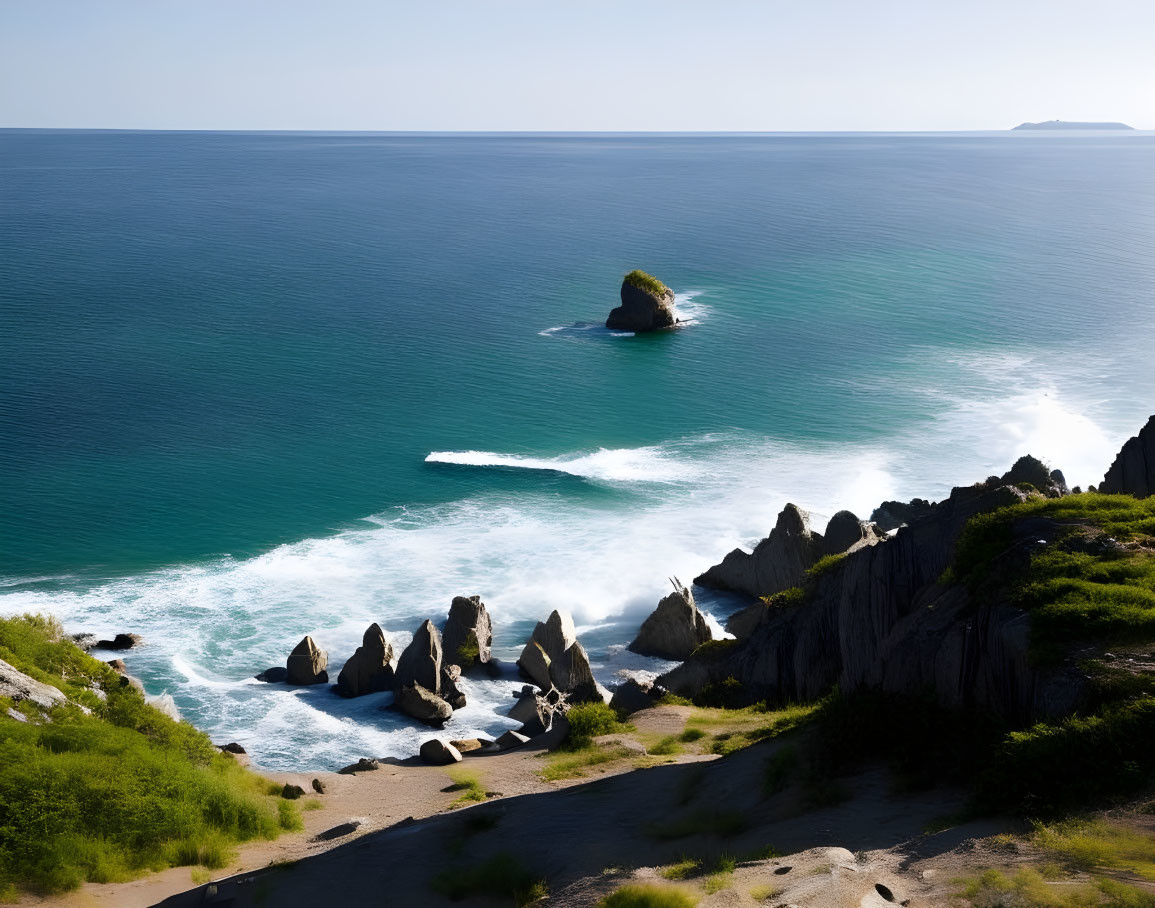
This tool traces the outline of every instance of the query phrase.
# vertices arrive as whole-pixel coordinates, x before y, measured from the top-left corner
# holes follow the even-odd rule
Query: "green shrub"
[[[84,882],[122,880],[180,863],[224,864],[236,843],[258,837],[270,838],[300,822],[296,808],[285,801],[283,809],[266,792],[266,781],[243,769],[232,757],[220,754],[204,734],[149,707],[134,688],[122,685],[114,670],[79,650],[50,618],[26,617],[0,620],[0,659],[74,697],[89,696],[90,716],[71,704],[54,708],[49,723],[18,722],[0,713],[0,889],[26,888],[49,893],[74,888]],[[95,682],[107,692],[103,702],[86,689]]]
[[[507,853],[501,853],[486,861],[467,867],[453,867],[439,873],[432,881],[432,889],[453,901],[480,896],[489,896],[495,898],[511,898],[517,906],[528,905],[548,896],[548,889],[544,881],[529,871],[514,857]]]
[[[815,579],[831,571],[846,558],[846,553],[830,554],[822,557],[806,571],[807,578]]]
[[[575,750],[591,745],[593,737],[625,731],[630,727],[622,722],[616,712],[608,705],[602,702],[596,702],[577,705],[570,709],[566,716],[569,723],[569,731],[564,745],[566,749]]]
[[[706,732],[701,729],[695,728],[686,728],[679,736],[679,740],[684,743],[692,743],[706,736]]]
[[[653,884],[629,884],[622,887],[599,902],[599,908],[693,908],[699,900],[690,893],[672,886]]]
[[[655,277],[643,271],[635,269],[624,276],[624,282],[657,297],[663,296],[669,289],[664,283]]]

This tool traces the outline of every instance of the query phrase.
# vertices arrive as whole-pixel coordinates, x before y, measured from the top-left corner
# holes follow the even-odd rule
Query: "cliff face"
[[[942,587],[936,582],[950,563],[959,534],[971,516],[1023,501],[1027,493],[996,482],[955,490],[924,517],[903,528],[890,540],[852,552],[831,570],[814,579],[803,604],[786,607],[762,606],[763,614],[746,638],[722,651],[706,650],[661,678],[659,682],[678,694],[698,691],[707,684],[736,678],[748,699],[810,700],[824,695],[836,684],[845,692],[868,688],[915,695],[930,691],[946,706],[982,706],[1015,721],[1070,711],[1081,692],[1069,676],[1042,676],[1030,666],[1028,615],[999,601],[972,602],[964,587]]]
[[[1155,415],[1152,415],[1141,431],[1125,443],[1106,474],[1098,491],[1109,494],[1128,494],[1142,498],[1155,494]]]

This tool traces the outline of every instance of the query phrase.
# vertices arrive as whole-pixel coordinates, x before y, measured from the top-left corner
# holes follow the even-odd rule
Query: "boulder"
[[[553,686],[550,674],[550,658],[536,641],[531,640],[526,646],[517,662],[518,668],[540,688],[546,690]]]
[[[443,665],[441,675],[441,697],[454,709],[460,709],[466,706],[466,697],[458,685],[461,678],[461,667],[453,663],[453,665]]]
[[[305,794],[305,790],[301,786],[294,784],[286,783],[283,787],[281,793],[282,798],[290,800],[297,800]]]
[[[475,738],[467,739],[452,740],[448,742],[462,754],[481,749],[483,746],[482,740]]]
[[[551,686],[569,695],[570,702],[608,701],[610,695],[595,680],[585,650],[577,639],[572,617],[555,610],[546,621],[538,623],[518,662],[519,668],[545,691]],[[540,677],[540,657],[534,644],[548,657],[548,672],[550,684],[542,683],[545,679]]]
[[[274,666],[267,669],[255,676],[257,680],[270,683],[282,683],[287,681],[288,677],[288,671],[286,667],[280,666]]]
[[[139,645],[143,642],[143,638],[139,635],[130,633],[119,633],[111,640],[98,640],[95,645],[96,648],[116,650],[124,650],[132,648]]]
[[[419,753],[422,760],[432,765],[448,765],[462,761],[462,755],[453,744],[444,742],[437,738],[431,738],[420,745]]]
[[[850,511],[843,510],[836,513],[829,522],[823,535],[825,555],[834,555],[856,550],[865,545],[872,545],[887,538],[885,533],[875,524],[862,521]]]
[[[610,704],[615,711],[622,715],[628,715],[656,705],[652,694],[653,686],[652,682],[642,682],[633,678],[629,678],[620,685],[614,692]]]
[[[398,661],[394,678],[394,691],[416,684],[435,695],[439,695],[441,688],[441,673],[443,654],[440,634],[431,621],[426,620],[419,627],[410,643],[402,653]]]
[[[443,637],[443,649],[446,657],[467,670],[476,664],[489,662],[491,657],[492,637],[491,621],[485,606],[479,596],[463,597],[453,598]]]
[[[287,676],[286,680],[289,684],[300,685],[309,685],[328,682],[328,675],[326,669],[328,661],[327,653],[318,647],[308,634],[294,649],[288,658],[286,665]]]
[[[396,693],[395,705],[408,715],[424,723],[436,726],[440,726],[451,717],[453,709],[448,702],[419,684],[411,684],[403,687]]]
[[[626,275],[620,290],[621,305],[612,310],[606,322],[606,327],[615,330],[645,332],[675,326],[677,321],[674,305],[675,300],[673,291],[655,278],[640,271],[633,271]]]
[[[757,544],[750,554],[738,548],[732,551],[720,562],[695,579],[695,583],[712,588],[742,593],[757,597],[769,596],[800,584],[806,573],[825,553],[824,539],[821,535],[810,530],[808,513],[791,504],[787,504],[778,517],[776,525],[769,535]]]
[[[218,746],[221,751],[237,755],[245,755],[247,752],[243,746],[236,742],[231,742],[227,744]]]
[[[521,746],[529,741],[529,737],[516,731],[508,730],[498,737],[495,743],[502,750],[509,750]]]
[[[1021,487],[1030,486],[1045,496],[1055,498],[1067,493],[1066,481],[1061,471],[1053,471],[1041,461],[1028,454],[1019,458],[1007,473],[997,480],[1001,484]]]
[[[55,687],[36,680],[20,672],[4,660],[0,660],[0,696],[16,702],[24,700],[30,702],[40,709],[46,711],[67,701],[65,694]]]
[[[313,778],[311,784],[311,786],[315,793],[322,795],[325,793],[326,789],[325,784],[318,778]]]
[[[661,600],[654,612],[649,615],[642,624],[636,637],[627,648],[636,653],[682,662],[701,644],[712,639],[712,632],[705,618],[698,609],[689,588],[682,587]]]
[[[355,774],[370,771],[375,771],[379,769],[379,760],[371,758],[360,758],[357,763],[349,765],[338,770],[338,774]]]
[[[350,698],[392,689],[394,672],[391,664],[393,657],[392,648],[379,625],[374,623],[364,632],[362,644],[350,658],[340,672],[337,683],[337,693]]]
[[[1124,444],[1098,488],[1099,492],[1107,494],[1128,494],[1138,498],[1144,498],[1155,494],[1155,415],[1152,415],[1142,430]]]

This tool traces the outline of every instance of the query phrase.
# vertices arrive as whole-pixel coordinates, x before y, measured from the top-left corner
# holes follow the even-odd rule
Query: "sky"
[[[915,0],[353,0],[0,0],[0,127],[283,130],[786,131],[1006,129],[1025,120],[1116,120],[1155,130],[1155,3],[1150,0]]]

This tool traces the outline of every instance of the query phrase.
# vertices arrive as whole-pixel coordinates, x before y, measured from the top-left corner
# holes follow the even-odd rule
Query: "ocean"
[[[1098,482],[1118,448],[1155,410],[1155,134],[497,135],[299,134],[0,131],[0,614],[52,612],[72,631],[141,633],[147,645],[124,655],[131,671],[219,742],[240,741],[266,769],[332,769],[363,756],[410,756],[428,732],[383,709],[388,693],[345,702],[323,687],[293,690],[252,680],[309,633],[329,652],[332,678],[374,620],[400,648],[424,617],[443,618],[454,595],[481,594],[494,617],[497,655],[514,659],[534,623],[555,608],[571,610],[603,682],[622,670],[664,667],[623,649],[675,576],[688,580],[736,546],[764,537],[787,500],[810,510],[817,530],[841,507],[865,517],[884,498],[942,497],[1031,453],[1064,470],[1072,485]],[[601,328],[627,270],[653,272],[676,291],[684,327],[639,337]],[[468,705],[448,725],[452,736],[501,732],[517,681],[467,682]],[[702,603],[719,620],[735,602],[705,593]]]

